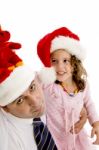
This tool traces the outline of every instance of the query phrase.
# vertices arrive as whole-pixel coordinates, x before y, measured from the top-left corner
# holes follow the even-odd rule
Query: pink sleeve
[[[88,116],[88,117],[90,124],[92,124],[97,121],[99,121],[99,117],[96,111],[95,106],[91,98],[89,86],[88,82],[86,85],[86,87],[84,91],[84,104],[87,110]]]

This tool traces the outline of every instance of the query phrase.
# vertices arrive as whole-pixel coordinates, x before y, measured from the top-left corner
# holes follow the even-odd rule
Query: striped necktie
[[[33,123],[34,127],[33,125],[34,129],[34,136],[38,149],[39,150],[57,150],[56,146],[52,137],[49,131],[48,130],[47,126],[42,122],[40,118],[35,118],[34,120],[33,118]]]

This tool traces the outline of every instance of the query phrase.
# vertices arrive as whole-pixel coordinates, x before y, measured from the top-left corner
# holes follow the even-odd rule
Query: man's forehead
[[[30,84],[31,85],[33,83],[35,83],[35,79],[34,78]]]
[[[34,83],[35,83],[35,79],[33,79],[28,88],[29,89],[26,89],[26,91],[24,91],[18,98],[17,97],[13,103],[17,100],[23,97],[24,95],[27,90],[28,90],[29,90],[30,86]]]

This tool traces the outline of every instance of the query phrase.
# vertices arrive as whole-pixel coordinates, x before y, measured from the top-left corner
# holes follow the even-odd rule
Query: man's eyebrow
[[[14,103],[21,98],[25,96],[23,95],[21,95],[11,103]],[[33,83],[35,83],[34,79],[30,84],[29,88]]]
[[[30,84],[30,86],[34,83],[35,83],[34,79]]]

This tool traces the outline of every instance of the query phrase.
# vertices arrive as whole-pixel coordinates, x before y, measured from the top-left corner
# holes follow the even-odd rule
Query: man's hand
[[[75,133],[78,134],[83,127],[87,120],[87,112],[85,108],[83,107],[80,113],[80,120],[79,121],[75,123],[74,128]],[[73,133],[73,128],[72,126],[70,132]]]

